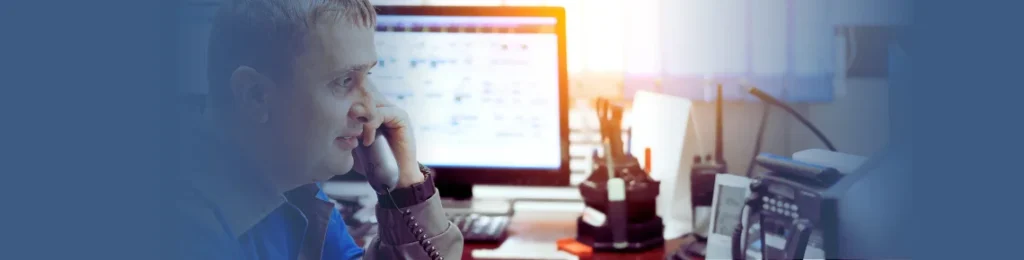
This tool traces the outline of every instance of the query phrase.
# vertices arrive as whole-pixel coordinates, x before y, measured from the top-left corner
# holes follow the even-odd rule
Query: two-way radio
[[[707,154],[703,158],[699,155],[694,156],[691,168],[690,175],[691,204],[695,229],[693,233],[698,236],[696,238],[703,240],[707,238],[709,230],[696,230],[706,225],[697,225],[696,221],[699,208],[706,208],[709,213],[711,208],[714,192],[714,186],[716,175],[723,173],[728,173],[728,168],[724,157],[723,130],[723,93],[722,84],[717,84],[716,112],[715,147],[714,156]]]

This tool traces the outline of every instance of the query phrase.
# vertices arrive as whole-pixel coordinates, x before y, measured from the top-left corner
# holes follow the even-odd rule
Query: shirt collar
[[[198,191],[218,207],[233,237],[238,238],[287,201],[283,194],[274,190],[265,176],[258,175],[253,171],[248,171],[243,167],[244,163],[236,151],[228,146],[226,141],[209,132],[200,130],[198,134],[198,139],[190,156],[195,164],[191,164],[190,174],[189,178]]]

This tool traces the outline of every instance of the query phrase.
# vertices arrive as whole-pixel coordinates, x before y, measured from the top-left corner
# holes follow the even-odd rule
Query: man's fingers
[[[376,132],[376,128],[378,128],[372,125],[379,125],[379,123],[377,124],[365,123],[367,124],[363,124],[363,146],[367,146],[371,145],[375,138]]]
[[[380,111],[375,111],[369,121],[363,124],[363,143],[366,147],[372,144],[375,139],[377,130],[381,125],[383,121],[385,116],[380,113]],[[375,110],[380,110],[376,108],[372,108]]]
[[[396,106],[377,106],[375,115],[371,120],[363,124],[363,140],[364,145],[369,146],[375,139],[376,131],[386,131],[394,129],[402,129],[407,127],[408,117],[407,113],[403,110]]]
[[[396,106],[388,106],[378,106],[378,112],[380,116],[381,120],[380,127],[383,127],[391,129],[400,129],[408,127],[408,117],[407,113],[403,110]]]

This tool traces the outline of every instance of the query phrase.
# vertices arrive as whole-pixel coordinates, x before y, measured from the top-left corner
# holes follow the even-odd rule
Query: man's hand
[[[374,142],[375,137],[375,131],[383,131],[388,140],[390,147],[394,153],[400,172],[396,188],[404,188],[424,181],[424,177],[420,170],[416,155],[416,144],[408,114],[402,109],[387,100],[378,92],[375,93],[376,107],[375,115],[372,120],[364,124],[363,142],[367,147]]]

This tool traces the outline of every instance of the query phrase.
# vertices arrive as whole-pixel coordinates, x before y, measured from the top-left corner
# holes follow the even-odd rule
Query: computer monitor
[[[370,77],[381,93],[409,113],[416,136],[418,160],[436,171],[435,181],[444,197],[470,197],[472,184],[538,185],[543,186],[568,185],[569,176],[567,80],[564,9],[556,7],[379,6],[375,39],[379,60]]]

